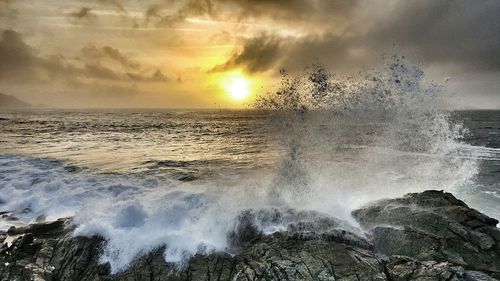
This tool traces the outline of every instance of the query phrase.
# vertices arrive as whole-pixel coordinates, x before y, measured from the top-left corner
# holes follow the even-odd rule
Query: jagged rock
[[[387,273],[390,280],[396,281],[419,280],[426,278],[433,280],[464,280],[464,271],[461,267],[453,265],[447,262],[443,262],[439,263],[435,261],[420,262],[412,258],[401,256],[392,256],[387,264]]]
[[[355,212],[361,223],[368,228],[373,241],[368,240],[357,234],[359,230],[344,224],[343,222],[315,212],[306,212],[267,210],[250,210],[242,213],[238,224],[228,237],[233,245],[232,253],[214,253],[207,255],[196,255],[183,267],[165,262],[163,254],[166,246],[157,249],[144,256],[139,257],[124,271],[114,274],[109,263],[99,264],[99,257],[106,242],[102,237],[75,237],[71,234],[75,227],[70,219],[62,219],[55,222],[43,222],[10,230],[8,235],[19,235],[10,246],[4,245],[0,247],[0,281],[15,280],[99,281],[180,280],[369,280],[411,281],[438,280],[464,281],[495,280],[494,267],[482,270],[469,255],[464,254],[469,250],[467,246],[446,244],[460,238],[463,245],[472,244],[477,252],[477,259],[484,259],[494,265],[493,254],[498,248],[498,238],[494,220],[472,210],[448,193],[425,193],[413,194],[401,199],[386,200]],[[271,224],[278,221],[287,226],[283,231],[264,236],[255,225]],[[418,212],[406,212],[407,219],[390,211],[399,208],[409,208]],[[394,220],[396,227],[388,225],[385,215]],[[415,215],[413,225],[409,222],[413,213]],[[432,224],[418,227],[423,221]]]
[[[60,234],[64,231],[64,227],[68,220],[64,219],[60,219],[52,222],[41,222],[22,227],[17,227],[13,226],[8,229],[7,233],[10,235],[17,235],[26,233],[30,233],[34,235],[51,236],[55,235]]]
[[[498,221],[470,208],[463,202],[455,198],[452,194],[439,191],[427,191],[420,193],[409,194],[402,198],[383,200],[353,212],[353,216],[371,233],[375,250],[386,255],[403,255],[415,258],[421,261],[429,261],[448,262],[475,271],[483,271],[497,278],[500,276],[500,233],[496,225]]]
[[[462,267],[454,265],[448,262],[426,261],[422,262],[405,256],[391,256],[386,265],[386,273],[389,280],[396,281],[437,280],[435,281],[457,281],[461,280],[472,281],[492,281],[496,280],[486,274],[481,272],[471,271],[465,271]]]
[[[14,242],[10,247],[1,251],[0,280],[10,280],[14,275],[17,280],[31,280],[35,277],[41,280],[261,280],[386,280],[383,264],[371,251],[342,243],[278,234],[267,236],[242,246],[239,254],[232,256],[226,253],[215,253],[208,256],[194,256],[186,269],[178,270],[176,265],[165,262],[163,255],[164,249],[159,249],[143,257],[138,258],[128,269],[115,275],[110,275],[109,264],[99,264],[98,259],[101,247],[105,241],[98,237],[87,238],[79,237],[72,237],[69,231],[64,236],[57,238],[43,238],[30,234],[25,234]]]

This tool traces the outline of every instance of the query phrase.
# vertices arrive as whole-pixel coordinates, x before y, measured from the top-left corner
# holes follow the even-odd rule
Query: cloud
[[[337,16],[345,15],[346,16],[356,8],[358,0],[296,0],[212,0],[216,8],[221,11],[228,9],[238,14],[238,18],[258,18],[269,17],[280,20],[291,20],[295,21],[300,20],[315,21],[313,22],[324,20],[327,18],[333,19],[332,15]]]
[[[150,81],[157,82],[164,82],[169,80],[167,76],[163,74],[163,72],[157,69],[151,76],[149,79]]]
[[[186,18],[200,16],[207,16],[214,19],[227,20],[263,19],[263,18],[288,21],[295,24],[298,21],[323,24],[327,21],[331,25],[340,23],[339,19],[345,18],[350,16],[350,14],[361,0],[243,0],[159,0],[150,5],[146,5],[142,17],[129,13],[127,8],[122,0],[95,0],[98,4],[106,6],[112,7],[118,11],[126,18],[132,22],[134,28],[142,27],[146,27],[150,25],[167,28],[184,22]],[[90,15],[93,9],[87,8],[81,8],[70,15],[78,19],[83,19]],[[145,5],[139,4],[129,4],[134,8],[142,7]]]
[[[85,57],[74,60],[69,60],[62,55],[40,56],[36,50],[24,42],[20,33],[12,30],[5,30],[1,33],[0,42],[0,80],[7,80],[32,82],[53,81],[53,79],[68,80],[72,80],[82,78],[102,80],[128,82],[126,81],[155,82],[165,82],[169,80],[158,68],[149,75],[147,70],[139,71],[140,65],[125,57],[118,49],[108,46],[99,48],[93,45],[89,45],[81,50]],[[111,65],[105,65],[105,59],[108,59],[119,64],[122,68],[126,68],[126,71],[122,71]]]
[[[419,1],[387,0],[373,2],[368,0],[158,0],[155,4],[134,6],[144,8],[143,18],[133,21],[147,25],[152,24],[158,27],[168,27],[183,22],[187,17],[204,16],[222,20],[247,20],[252,23],[268,25],[267,35],[240,39],[243,48],[235,51],[226,62],[214,67],[213,71],[226,70],[233,68],[243,68],[250,72],[261,72],[281,66],[297,67],[313,60],[321,61],[336,67],[353,67],[359,64],[368,64],[385,52],[391,52],[395,44],[399,50],[429,64],[452,64],[458,69],[471,71],[475,70],[494,71],[500,69],[500,57],[497,53],[500,48],[500,2],[496,0],[485,0],[480,3],[466,0],[423,0]],[[130,18],[123,0],[95,0],[103,5],[114,7]],[[299,31],[293,38],[284,37],[279,28],[296,27]],[[72,14],[76,17],[85,17],[93,12],[88,8],[82,8]],[[221,33],[220,40],[237,38],[233,34]],[[113,50],[109,49],[110,54],[103,54],[102,58],[111,59]],[[119,62],[125,67],[131,67],[130,63],[123,60]],[[115,54],[115,60],[120,61],[120,54]]]
[[[155,21],[155,25],[161,27],[169,27],[173,25],[184,21],[187,17],[191,16],[206,15],[204,14],[212,15],[212,0],[186,0],[177,5],[178,6],[174,5],[176,1],[169,0],[165,0],[162,4],[154,4],[147,8],[144,14],[146,26],[150,21]],[[162,13],[167,8],[176,10],[174,12],[170,12],[167,14]]]
[[[153,72],[153,73],[148,76],[149,75],[143,75],[135,73],[127,73],[128,76],[131,80],[139,82],[165,82],[169,81],[169,79],[161,70],[157,69]]]
[[[85,46],[81,51],[85,59],[94,60],[98,61],[102,59],[109,59],[113,61],[117,62],[122,66],[126,68],[138,69],[141,65],[138,63],[133,61],[124,55],[122,54],[120,50],[109,46],[98,47],[92,44],[88,44],[90,45]]]
[[[12,30],[6,30],[1,33],[0,42],[0,78],[3,78],[17,75],[24,70],[28,70],[29,74],[33,75],[33,68],[42,62],[34,55],[34,50],[23,41],[20,34]]]
[[[306,15],[322,6],[323,11],[316,14],[320,17],[326,16],[338,19],[344,28],[339,31],[338,24],[327,21],[308,34],[294,38],[280,37],[276,34],[243,39],[243,51],[237,51],[223,64],[216,66],[213,70],[227,70],[231,68],[244,68],[251,72],[259,72],[280,67],[302,69],[307,63],[320,62],[336,69],[353,69],[368,65],[385,53],[392,52],[396,49],[428,65],[453,65],[455,70],[466,71],[500,71],[500,16],[500,1],[487,0],[479,4],[473,1],[461,0],[454,1],[442,0],[430,0],[410,1],[396,0],[373,3],[366,0],[361,6],[359,1],[330,1],[331,6],[320,1],[303,1],[322,5],[309,7],[304,3],[290,3],[287,14],[297,13],[297,21],[314,16],[315,14]],[[258,4],[251,9],[250,5],[260,0],[249,1],[237,0],[233,3],[249,8],[245,13],[252,14],[264,6],[273,11],[283,3],[277,0]],[[346,11],[352,17],[345,17]]]
[[[211,70],[212,72],[225,71],[235,68],[242,68],[251,73],[266,71],[274,66],[282,58],[283,52],[282,46],[285,44],[283,39],[268,35],[262,35],[259,37],[250,39],[246,41],[241,52],[233,54],[229,60],[223,64],[215,67]]]
[[[168,27],[183,22],[186,18],[196,16],[208,16],[215,18],[227,19],[227,15],[230,15],[231,20],[257,19],[268,18],[293,22],[300,20],[318,23],[328,21],[332,23],[338,23],[337,18],[349,17],[350,13],[355,9],[359,0],[253,0],[183,0],[179,1],[165,0],[162,2],[153,4],[146,9],[144,16],[146,25],[155,21],[155,25],[161,27]]]
[[[128,11],[125,8],[121,0],[97,0],[99,3],[113,7],[123,14],[128,15]]]
[[[4,30],[1,35],[0,46],[0,79],[7,79],[19,81],[39,81],[57,78],[71,78],[77,76],[82,76],[103,79],[116,79],[117,75],[113,75],[110,70],[106,70],[101,67],[93,65],[88,65],[82,68],[73,63],[68,62],[66,58],[60,55],[45,56],[40,56],[35,49],[25,43],[20,33],[12,30]]]
[[[218,32],[211,36],[209,40],[209,43],[227,43],[232,41],[233,40],[233,36],[227,31],[223,30],[223,31]]]
[[[380,48],[392,43],[399,45],[401,49],[413,51],[427,63],[453,63],[469,69],[500,70],[500,57],[498,53],[500,45],[500,1],[486,0],[481,2],[462,0],[453,1],[439,0],[422,0],[420,1],[397,1],[390,14],[377,22],[370,31],[365,40],[372,46]]]
[[[83,7],[78,10],[69,14],[70,17],[80,20],[85,19],[89,19],[94,18],[94,15],[91,13],[92,9],[93,8]]]
[[[108,80],[120,80],[120,78],[118,74],[114,71],[109,68],[106,67],[99,64],[87,64],[89,65],[85,65],[83,71],[84,75],[90,78],[96,78]]]
[[[373,59],[371,56],[361,56],[356,52],[357,44],[354,40],[345,38],[334,34],[326,34],[319,36],[307,36],[300,38],[285,38],[267,34],[262,34],[258,37],[248,38],[244,40],[242,50],[236,52],[224,63],[214,67],[211,72],[227,71],[233,69],[243,69],[249,73],[255,73],[273,70],[283,67],[289,70],[302,70],[306,65],[314,63],[320,63],[337,68],[349,66],[359,67]]]
[[[13,4],[14,0],[0,0],[0,24],[4,21],[8,22],[13,20],[17,18],[18,13],[17,9],[13,8],[12,2]]]

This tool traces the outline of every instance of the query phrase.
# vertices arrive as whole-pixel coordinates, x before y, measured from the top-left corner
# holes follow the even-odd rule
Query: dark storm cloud
[[[217,0],[213,0],[218,7],[223,6],[228,6],[231,8],[236,9],[240,17],[244,18],[249,17],[259,17],[271,15],[282,17],[288,17],[292,16],[295,17],[308,14],[310,15],[315,9],[313,1],[291,0]]]
[[[160,5],[156,4],[147,8],[145,12],[144,11],[144,16],[146,25],[148,24],[151,19],[157,18],[161,17],[161,16],[160,12],[162,8]]]
[[[290,38],[280,38],[269,34],[265,34],[258,37],[245,40],[242,50],[233,54],[224,64],[218,65],[211,70],[212,72],[225,71],[237,68],[241,68],[250,73],[264,72],[268,70],[274,70],[279,67],[294,70],[302,70],[306,65],[314,63],[320,63],[331,66],[338,66],[355,65],[365,63],[374,58],[366,57],[358,57],[351,55],[356,52],[353,48],[358,44],[353,40],[344,38],[345,37],[332,34],[328,34],[320,36],[310,36],[298,39]]]
[[[79,78],[86,78],[102,80],[119,81],[166,82],[168,79],[161,71],[156,69],[149,75],[147,71],[135,72],[123,72],[102,64],[101,58],[108,58],[119,63],[120,66],[134,69],[139,68],[139,65],[134,63],[126,57],[117,49],[107,46],[100,48],[93,46],[87,46],[81,51],[88,54],[83,60],[69,61],[63,55],[42,56],[33,48],[24,42],[23,38],[18,32],[11,30],[5,30],[1,33],[0,42],[0,80],[23,81],[29,82],[36,81],[43,81],[55,79],[68,80],[73,80]],[[95,56],[92,60],[88,59],[89,56]]]
[[[92,8],[84,7],[83,7],[78,10],[69,14],[72,17],[78,19],[85,19],[92,18],[93,16],[92,12],[91,14]]]
[[[20,34],[11,30],[6,30],[1,33],[0,44],[0,80],[8,76],[15,76],[27,69],[27,74],[32,75],[34,67],[42,63],[36,56],[34,50],[23,41]]]
[[[146,25],[150,22],[154,21],[157,26],[162,26],[167,27],[180,22],[184,21],[187,17],[207,14],[212,15],[212,0],[193,0],[181,1],[182,3],[178,4],[174,12],[171,12],[167,14],[163,14],[163,10],[166,8],[172,8],[177,1],[170,0],[166,0],[159,4],[155,4],[151,6],[146,10],[144,15]]]
[[[161,70],[157,69],[150,75],[149,76],[145,75],[141,75],[134,73],[127,73],[128,76],[131,80],[139,82],[165,82],[169,81],[169,79]]]
[[[225,64],[216,67],[216,70],[224,70],[233,67],[243,67],[250,71],[263,71],[280,66],[302,68],[305,64],[318,61],[334,67],[358,67],[368,64],[385,53],[394,52],[394,45],[400,51],[413,56],[427,64],[447,64],[463,71],[500,71],[500,8],[500,1],[488,0],[482,2],[462,0],[455,1],[443,0],[416,0],[404,1],[400,0],[385,8],[378,7],[380,15],[369,14],[362,17],[354,12],[355,8],[360,8],[357,2],[341,1],[330,1],[331,5],[321,6],[324,10],[320,13],[333,18],[344,18],[343,22],[346,27],[343,32],[334,32],[337,25],[326,21],[320,27],[325,29],[324,33],[292,39],[288,38],[270,40],[269,38],[250,38],[245,40],[243,51],[234,53]],[[294,9],[292,2],[288,12],[297,11],[297,19],[309,16],[298,13],[307,13],[308,7]],[[283,1],[276,0],[267,3],[269,9]],[[345,11],[357,15],[350,18],[345,17]],[[261,2],[238,0],[234,3],[242,3]],[[274,44],[268,42],[281,42],[281,44]]]
[[[336,17],[342,18],[349,16],[349,13],[356,7],[359,0],[255,0],[187,0],[183,1],[165,0],[162,2],[156,3],[147,8],[144,14],[146,24],[153,22],[158,26],[170,26],[182,22],[188,17],[193,16],[208,15],[216,18],[222,14],[230,14],[238,20],[249,18],[268,18],[297,21],[297,19],[308,20],[315,22],[319,22],[327,19],[332,20]],[[164,11],[167,7],[169,10],[174,9],[174,12],[169,11],[166,15]]]
[[[123,14],[128,14],[128,13],[124,5],[121,0],[97,0],[98,3],[109,6],[113,7]]]
[[[271,17],[276,19],[289,20],[307,19],[308,20],[321,20],[333,16],[346,16],[355,9],[359,1],[357,0],[310,0],[306,1],[302,0],[212,0],[215,7],[222,9],[226,6],[236,10],[240,18],[254,17],[253,18]]]
[[[256,38],[252,38],[246,41],[241,52],[235,54],[224,64],[215,67],[210,71],[214,72],[227,70],[240,67],[251,73],[254,72],[259,72],[267,70],[275,65],[282,57],[283,51],[281,47],[285,44],[284,41],[276,37],[267,35],[263,35]]]
[[[87,77],[92,78],[97,78],[109,80],[120,80],[119,76],[116,72],[109,68],[101,65],[99,64],[89,64],[84,66],[84,70],[83,72]]]
[[[122,54],[120,50],[109,46],[98,47],[94,45],[90,44],[81,50],[82,54],[87,59],[94,60],[109,59],[119,63],[122,66],[126,68],[131,68],[136,69],[140,67],[140,65]]]
[[[37,51],[23,41],[22,35],[17,32],[12,30],[6,30],[2,32],[0,43],[0,79],[8,79],[24,81],[30,81],[57,78],[67,78],[82,75],[89,77],[108,79],[117,76],[111,75],[109,71],[105,71],[97,66],[87,66],[81,68],[67,61],[64,57],[59,55],[43,57],[37,54]]]
[[[437,0],[421,0],[419,1],[401,1],[393,8],[391,15],[378,23],[371,31],[366,39],[372,46],[383,47],[393,43],[398,44],[402,50],[412,50],[426,62],[449,63],[455,63],[467,68],[487,70],[500,70],[500,1],[493,0],[475,1],[459,0],[455,1]]]
[[[286,69],[297,70],[302,70],[307,65],[314,63],[319,63],[333,68],[340,71],[352,69],[358,69],[364,65],[368,65],[373,60],[381,54],[374,52],[367,55],[356,55],[356,49],[360,46],[354,39],[329,33],[322,36],[310,36],[296,40],[291,41],[286,47],[287,53],[285,57],[281,62],[280,66]]]

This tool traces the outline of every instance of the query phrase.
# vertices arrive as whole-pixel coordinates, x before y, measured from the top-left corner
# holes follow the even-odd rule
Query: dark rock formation
[[[499,233],[495,220],[469,208],[450,194],[436,191],[429,191],[418,194],[410,194],[403,198],[380,201],[371,206],[355,211],[354,215],[367,230],[369,239],[357,235],[355,229],[345,225],[340,221],[312,212],[278,212],[250,211],[242,213],[239,225],[228,236],[234,247],[235,254],[215,253],[206,256],[198,255],[193,257],[186,267],[180,269],[164,260],[163,247],[137,259],[127,270],[112,276],[110,264],[98,264],[99,256],[106,241],[99,237],[72,237],[74,227],[70,219],[62,219],[55,222],[42,222],[25,227],[9,229],[8,234],[0,234],[0,239],[14,235],[18,236],[10,246],[4,244],[0,249],[0,280],[216,280],[446,280],[496,280],[499,276]],[[272,223],[276,220],[289,222],[287,231],[264,236],[253,224]]]
[[[390,255],[404,255],[423,261],[431,261],[446,262],[464,267],[465,269],[485,272],[500,279],[500,231],[496,226],[498,221],[470,208],[463,202],[457,199],[451,194],[438,191],[426,191],[422,193],[408,194],[403,198],[383,200],[365,208],[353,212],[354,217],[359,221],[364,228],[370,231],[375,249],[375,251]]]

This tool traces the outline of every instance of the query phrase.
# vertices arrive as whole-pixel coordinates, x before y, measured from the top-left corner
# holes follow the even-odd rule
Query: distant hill
[[[24,108],[33,107],[32,105],[26,102],[20,100],[12,96],[7,95],[0,93],[0,108]]]

